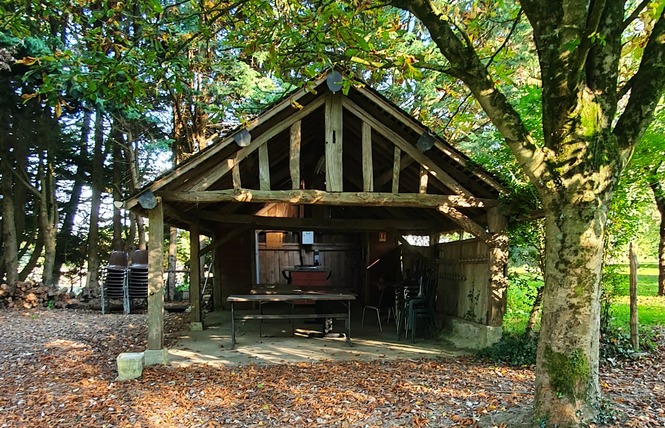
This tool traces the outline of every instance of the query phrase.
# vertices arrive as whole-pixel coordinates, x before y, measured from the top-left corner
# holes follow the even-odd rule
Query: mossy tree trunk
[[[650,186],[653,192],[658,210],[660,214],[659,236],[658,257],[658,296],[665,296],[665,185],[656,179]]]
[[[622,52],[622,33],[627,25],[623,17],[634,13],[624,10],[629,2],[567,0],[556,2],[545,0],[522,0],[520,4],[530,24],[539,61],[542,86],[542,114],[543,141],[536,141],[500,89],[477,53],[475,44],[452,19],[439,13],[433,3],[427,0],[394,0],[392,5],[412,12],[424,25],[448,62],[444,71],[464,82],[505,140],[526,175],[539,192],[546,214],[546,254],[542,319],[536,373],[536,417],[548,426],[577,427],[592,419],[599,409],[598,350],[600,310],[599,286],[607,210],[615,187],[622,170],[650,122],[665,87],[662,65],[665,61],[665,19],[662,12],[654,25],[643,52],[639,69],[630,80],[629,92],[618,89],[619,65]],[[619,112],[619,93],[630,94]]]

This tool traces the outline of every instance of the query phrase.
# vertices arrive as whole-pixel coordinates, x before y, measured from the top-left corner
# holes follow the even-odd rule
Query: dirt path
[[[148,367],[139,381],[115,382],[115,359],[119,352],[145,349],[145,315],[102,315],[98,313],[74,311],[2,311],[0,315],[3,332],[0,350],[0,427],[206,427],[210,426],[257,427],[320,427],[475,426],[483,415],[529,404],[532,399],[533,373],[531,368],[518,369],[479,362],[472,358],[381,361],[353,361],[216,368],[202,366],[179,369],[172,367]],[[606,396],[614,406],[614,413],[606,411],[607,421],[602,426],[665,427],[664,359],[662,354],[656,357],[604,366],[600,381]],[[169,314],[166,319],[167,342],[189,322],[184,316]]]

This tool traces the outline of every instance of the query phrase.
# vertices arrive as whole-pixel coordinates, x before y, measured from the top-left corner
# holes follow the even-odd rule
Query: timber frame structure
[[[165,223],[191,231],[191,261],[210,251],[217,251],[242,234],[259,230],[315,231],[319,233],[375,233],[387,231],[398,240],[408,234],[436,236],[445,232],[462,231],[470,233],[484,246],[486,269],[483,314],[477,318],[481,325],[500,327],[504,311],[506,282],[504,270],[507,257],[506,219],[500,214],[498,198],[505,190],[499,182],[446,142],[374,90],[363,85],[352,85],[346,94],[341,92],[341,72],[334,69],[303,89],[293,92],[243,127],[223,136],[213,136],[206,148],[149,184],[126,201],[125,207],[149,218],[149,249],[148,350],[163,350],[163,231]],[[192,329],[203,328],[199,284],[191,282]],[[222,306],[223,276],[215,265],[215,282],[212,296],[216,309]],[[290,216],[267,216],[266,209],[275,204],[295,208]],[[462,277],[458,271],[439,270],[440,277],[452,279]],[[199,246],[199,234],[210,236],[213,242],[204,249]],[[191,278],[200,277],[200,264],[191,263]],[[461,318],[459,304],[451,303],[449,313]],[[447,257],[441,251],[431,259]],[[248,264],[247,271],[257,268]]]

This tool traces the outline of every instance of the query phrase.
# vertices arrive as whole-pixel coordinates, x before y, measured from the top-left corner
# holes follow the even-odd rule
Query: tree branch
[[[522,168],[535,186],[540,186],[542,177],[545,173],[544,153],[536,144],[523,123],[520,116],[509,103],[503,93],[498,90],[487,70],[478,57],[476,51],[466,46],[454,32],[448,19],[433,10],[433,5],[427,0],[394,0],[392,4],[396,7],[412,12],[425,26],[429,31],[432,38],[442,53],[450,63],[448,74],[462,80],[471,91],[476,99],[502,135]]]
[[[627,149],[634,147],[648,127],[652,120],[655,109],[659,102],[665,89],[665,82],[663,66],[665,62],[665,9],[660,16],[645,47],[639,69],[632,79],[631,94],[626,107],[615,126],[614,133],[621,147]]]
[[[639,17],[639,15],[648,4],[651,0],[642,0],[642,1],[628,17],[624,20],[622,28],[622,31],[626,29],[633,21]]]
[[[486,64],[486,68],[490,68],[489,67],[495,58],[505,47],[511,38],[519,23],[523,12],[523,8],[520,8],[514,20],[510,30],[508,34],[503,42],[499,47],[492,55],[489,59]]]

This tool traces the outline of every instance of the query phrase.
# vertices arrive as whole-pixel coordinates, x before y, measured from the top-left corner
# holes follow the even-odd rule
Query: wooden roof
[[[196,222],[205,233],[221,233],[244,223],[259,229],[370,230],[400,230],[406,233],[431,233],[463,228],[477,236],[484,234],[487,210],[498,205],[497,198],[505,190],[494,178],[421,124],[375,91],[365,86],[352,86],[346,95],[338,90],[339,72],[334,71],[312,83],[310,88],[296,91],[271,107],[246,126],[225,136],[214,137],[208,147],[146,186],[126,202],[126,208],[145,213],[140,200],[152,194],[161,198],[165,205],[165,222],[184,228]],[[265,218],[265,205],[281,203],[301,206],[298,218]]]

